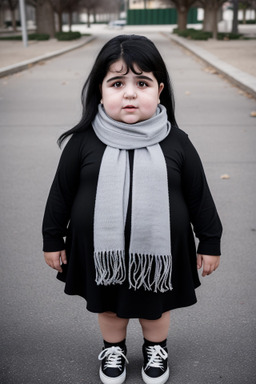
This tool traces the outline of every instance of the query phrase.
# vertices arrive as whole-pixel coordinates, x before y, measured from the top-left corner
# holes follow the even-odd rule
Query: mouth
[[[131,110],[129,111],[134,110],[135,110],[138,108],[132,105],[127,105],[123,107],[123,109],[127,110]]]

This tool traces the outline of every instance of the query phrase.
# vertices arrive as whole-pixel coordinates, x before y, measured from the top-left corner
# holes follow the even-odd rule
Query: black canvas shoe
[[[154,346],[152,342],[152,345],[148,345],[144,344],[143,347],[144,363],[142,369],[142,376],[144,383],[149,384],[165,384],[169,377],[168,357],[168,353],[167,346],[163,347],[158,344]]]
[[[121,384],[125,382],[126,376],[126,363],[128,363],[126,356],[126,347],[122,348],[118,346],[112,346],[102,350],[98,357],[98,359],[102,361],[100,369],[100,379],[103,384]]]

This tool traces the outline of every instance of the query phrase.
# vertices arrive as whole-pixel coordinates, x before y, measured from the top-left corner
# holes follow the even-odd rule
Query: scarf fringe
[[[162,292],[162,293],[173,289],[171,281],[172,269],[172,255],[159,255],[139,254],[135,254],[131,253],[129,263],[129,278],[130,288],[137,289],[143,286],[145,290],[157,292],[158,291]]]
[[[121,284],[125,281],[126,275],[125,256],[125,252],[121,250],[117,251],[104,251],[94,252],[94,260],[96,273],[96,277],[95,282],[96,280],[97,285],[102,285]]]

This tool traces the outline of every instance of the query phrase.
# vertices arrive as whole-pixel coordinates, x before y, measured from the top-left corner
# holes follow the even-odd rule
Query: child
[[[43,224],[44,252],[46,263],[59,272],[57,277],[65,283],[65,293],[72,295],[80,295],[86,299],[88,310],[98,314],[99,325],[104,341],[104,348],[98,357],[101,361],[100,378],[104,384],[122,384],[126,377],[126,330],[130,318],[139,318],[144,338],[142,377],[145,384],[164,384],[169,378],[167,339],[171,310],[196,303],[195,289],[200,285],[197,269],[203,267],[202,276],[211,274],[219,265],[220,245],[222,226],[209,190],[199,156],[184,132],[179,129],[175,120],[173,95],[167,70],[162,58],[154,44],[144,36],[122,35],[111,39],[101,50],[83,89],[82,99],[84,108],[81,120],[74,128],[61,135],[59,143],[71,136],[63,151],[47,202]],[[199,241],[197,256],[191,224]]]

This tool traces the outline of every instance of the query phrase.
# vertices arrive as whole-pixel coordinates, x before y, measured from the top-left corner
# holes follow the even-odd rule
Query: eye
[[[138,87],[143,88],[147,87],[149,85],[144,81],[140,81],[137,83]]]
[[[118,88],[122,87],[123,83],[121,81],[117,81],[113,83],[112,86],[113,87]]]

